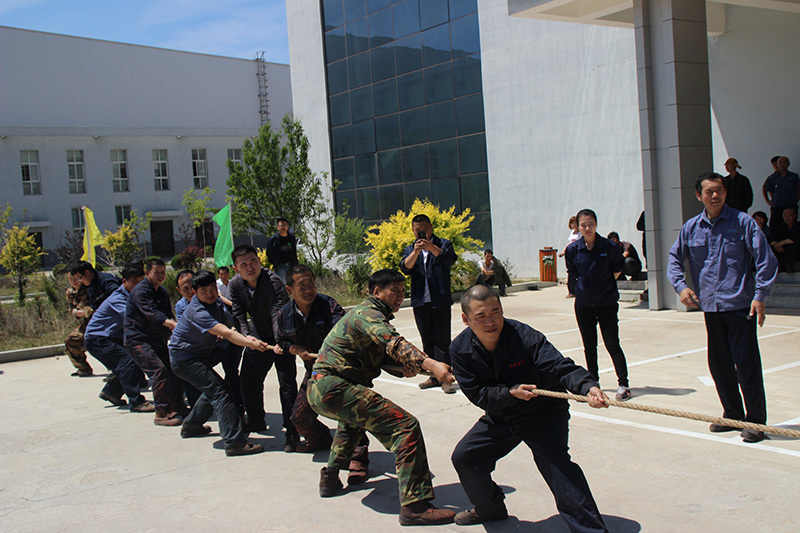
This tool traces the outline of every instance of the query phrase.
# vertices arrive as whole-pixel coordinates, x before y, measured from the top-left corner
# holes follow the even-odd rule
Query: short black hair
[[[258,255],[255,247],[250,244],[242,244],[236,247],[235,247],[231,254],[231,257],[234,265],[236,265],[236,258],[252,253]]]
[[[695,183],[695,189],[697,193],[702,193],[702,183],[705,181],[712,181],[719,180],[722,184],[724,189],[727,190],[727,180],[721,175],[715,172],[707,172],[697,177]]]
[[[158,258],[151,258],[146,261],[146,262],[144,266],[145,271],[151,271],[154,266],[166,266],[165,262],[162,259]]]
[[[278,217],[276,221],[276,225],[281,222],[285,222],[288,224],[289,224],[289,220],[284,217]]]
[[[95,268],[87,261],[79,261],[71,266],[69,271],[71,275],[84,274],[87,270],[95,272]]]
[[[224,271],[230,273],[229,268],[226,266],[221,266],[217,268],[217,272]]]
[[[405,282],[405,276],[400,272],[393,269],[383,269],[373,273],[369,278],[368,287],[369,294],[373,294],[375,288],[381,289],[398,282]]]
[[[125,280],[129,280],[135,278],[144,276],[144,270],[141,262],[132,262],[125,265],[121,272],[121,277]]]
[[[412,219],[412,224],[415,223],[421,223],[426,222],[431,225],[431,221],[430,219],[427,215],[423,214],[417,214],[419,215],[415,215]]]
[[[489,286],[481,284],[477,284],[466,290],[462,295],[460,299],[461,311],[468,316],[471,309],[471,303],[474,301],[479,301],[481,302],[489,300],[491,298],[495,298],[499,301],[499,296],[497,292]]]
[[[587,216],[591,217],[597,224],[597,217],[596,213],[592,210],[587,208],[588,209],[583,209],[579,211],[576,215],[576,221],[579,222],[581,217],[583,216]]]
[[[621,241],[619,234],[616,232],[612,231],[607,235],[607,239],[612,240],[610,239],[614,238]]]
[[[762,217],[765,221],[768,221],[768,217],[766,213],[762,211],[757,211],[752,214],[752,218],[756,218],[754,217],[758,216]]]
[[[178,285],[180,281],[184,276],[189,275],[194,276],[195,272],[191,270],[187,269],[186,269],[179,271],[175,279],[176,286]]]
[[[783,156],[777,155],[773,157],[770,160],[772,164],[774,164]]]
[[[207,270],[200,270],[196,273],[194,273],[192,280],[192,287],[194,290],[211,285],[216,285],[216,276],[211,272]]]
[[[484,255],[488,253],[490,254],[494,254],[493,253],[492,249],[488,249],[488,248],[484,250]]]
[[[313,281],[315,280],[315,276],[312,270],[305,265],[299,264],[292,267],[287,271],[286,276],[286,285],[292,287],[294,284],[294,275],[310,275]]]

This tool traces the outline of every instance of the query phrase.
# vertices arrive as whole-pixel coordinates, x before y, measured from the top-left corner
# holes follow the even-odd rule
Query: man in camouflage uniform
[[[85,286],[81,284],[78,278],[68,273],[67,279],[70,286],[66,289],[66,301],[71,314],[79,323],[77,327],[69,333],[65,340],[65,347],[68,358],[76,369],[72,376],[93,376],[93,370],[87,359],[84,343],[84,333],[93,310],[89,304],[88,292]]]
[[[452,383],[453,379],[449,366],[428,357],[402,337],[389,322],[404,300],[404,277],[400,272],[386,269],[374,273],[369,280],[369,298],[346,314],[333,328],[325,340],[313,370],[307,393],[309,403],[316,412],[339,422],[327,465],[321,470],[320,497],[331,497],[342,487],[338,471],[348,467],[353,452],[366,431],[372,433],[386,449],[394,452],[402,507],[399,518],[402,525],[431,525],[452,523],[454,511],[434,508],[431,504],[434,494],[420,424],[414,416],[372,390],[373,379],[380,375],[383,361],[401,363],[405,376],[412,376],[423,370],[430,372],[442,383]]]

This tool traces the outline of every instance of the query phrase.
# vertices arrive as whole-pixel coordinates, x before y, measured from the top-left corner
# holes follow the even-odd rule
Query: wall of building
[[[216,190],[211,207],[222,207],[225,197],[228,149],[240,148],[245,138],[256,135],[260,126],[257,69],[253,61],[168,50],[0,27],[0,152],[0,180],[3,190],[2,201],[14,206],[14,219],[32,222],[32,230],[41,231],[46,251],[58,247],[65,231],[72,229],[71,209],[85,205],[93,209],[100,230],[116,229],[115,205],[129,205],[141,214],[152,210],[165,220],[172,220],[176,238],[179,226],[186,221],[181,202],[184,191],[193,188],[192,149],[206,149],[209,188]],[[292,110],[290,71],[288,65],[266,64],[270,119],[275,123]],[[20,174],[20,150],[38,150],[41,195],[24,195]],[[66,150],[83,150],[86,193],[70,195]],[[126,150],[129,192],[113,192],[111,150]],[[155,190],[152,149],[165,149],[168,153],[169,191]]]
[[[516,276],[538,276],[538,254],[543,245],[563,249],[568,235],[567,220],[582,208],[593,208],[598,214],[598,231],[604,235],[613,230],[640,248],[641,234],[634,228],[643,206],[634,41],[633,30],[509,17],[506,2],[479,0],[483,77],[494,250],[498,257],[511,259]],[[559,276],[566,275],[562,259],[558,261]]]

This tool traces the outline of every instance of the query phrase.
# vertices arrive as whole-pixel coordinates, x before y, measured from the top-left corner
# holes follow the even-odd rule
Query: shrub
[[[413,236],[411,232],[411,220],[415,215],[424,214],[430,218],[435,236],[452,241],[458,260],[451,270],[451,280],[456,280],[471,274],[475,268],[474,262],[465,260],[463,256],[465,252],[473,252],[479,254],[483,245],[482,241],[468,236],[469,226],[475,217],[470,216],[470,210],[466,209],[460,214],[455,214],[455,207],[443,211],[426,199],[423,203],[417,198],[408,213],[400,211],[390,217],[389,221],[370,227],[366,240],[371,249],[369,262],[374,270],[387,268],[398,269],[405,247],[413,243]],[[407,288],[410,282],[407,278]]]
[[[357,254],[352,262],[348,267],[344,275],[344,280],[348,291],[356,295],[365,296],[369,278],[372,272],[372,269],[365,254]]]
[[[195,271],[201,267],[204,255],[203,248],[196,246],[187,246],[176,255],[172,259],[170,263],[173,268],[177,270],[189,269]]]
[[[262,266],[272,269],[273,265],[269,260],[267,256],[266,249],[262,248],[257,248],[257,255],[259,259]]]

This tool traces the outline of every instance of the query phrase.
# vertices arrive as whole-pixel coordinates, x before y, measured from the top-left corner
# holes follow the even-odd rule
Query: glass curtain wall
[[[327,74],[333,179],[338,183],[336,195],[336,211],[373,223],[385,220],[400,209],[409,209],[416,198],[427,198],[445,210],[454,205],[458,213],[467,208],[475,215],[470,234],[491,244],[491,230],[477,0],[322,0],[322,7]]]

